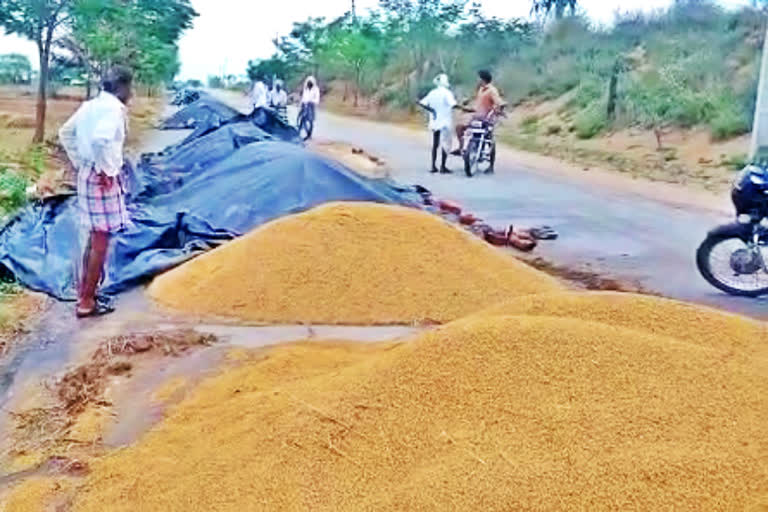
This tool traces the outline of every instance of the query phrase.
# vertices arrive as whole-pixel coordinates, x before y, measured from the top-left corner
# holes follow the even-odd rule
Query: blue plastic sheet
[[[393,182],[365,178],[335,162],[312,153],[299,145],[282,141],[254,124],[252,116],[245,117],[157,154],[145,155],[135,169],[127,174],[129,206],[133,227],[115,237],[102,290],[109,294],[118,293],[271,220],[333,201],[367,201],[415,206],[420,202],[418,193]],[[25,286],[66,300],[75,299],[74,262],[77,255],[78,215],[75,197],[58,197],[28,206],[0,231],[0,262]]]

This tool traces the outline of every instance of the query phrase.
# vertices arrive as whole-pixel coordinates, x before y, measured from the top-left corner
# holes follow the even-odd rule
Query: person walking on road
[[[478,72],[479,80],[474,110],[470,109],[462,109],[473,114],[456,126],[456,133],[459,144],[459,148],[450,154],[461,157],[463,151],[464,139],[464,134],[473,120],[488,121],[490,114],[497,112],[507,104],[502,98],[498,90],[493,83],[493,78],[491,73],[485,69]]]
[[[288,96],[284,88],[283,81],[278,79],[279,80],[275,80],[274,86],[270,94],[270,104],[277,114],[279,119],[287,124],[288,120],[287,115]]]
[[[434,81],[435,87],[417,104],[430,114],[428,129],[432,132],[432,162],[431,173],[451,173],[446,164],[451,145],[453,120],[452,121],[453,110],[457,105],[456,99],[450,88],[450,83],[447,74],[439,74]],[[442,162],[439,171],[436,165],[438,149],[442,149]]]
[[[123,166],[123,151],[127,129],[127,105],[132,95],[132,71],[123,67],[115,67],[108,71],[102,85],[102,91],[95,99],[85,102],[61,128],[59,134],[61,143],[77,172],[77,196],[82,231],[81,242],[82,255],[78,255],[76,263],[79,284],[76,314],[80,318],[110,313],[114,308],[96,297],[97,289],[104,273],[110,238],[127,227],[129,222],[121,173]]]
[[[252,107],[254,110],[262,108],[267,108],[269,105],[269,92],[267,87],[261,77],[257,77],[250,92],[250,98]]]
[[[320,91],[316,80],[313,76],[309,76],[305,82],[302,95],[298,126],[300,131],[304,125],[306,133],[306,139],[310,139],[314,130],[314,125],[316,117],[316,109],[320,102]]]

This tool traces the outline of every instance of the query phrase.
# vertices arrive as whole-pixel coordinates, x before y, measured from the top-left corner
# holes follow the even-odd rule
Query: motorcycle
[[[503,116],[503,110],[491,112],[484,120],[476,119],[471,121],[464,135],[464,150],[463,155],[465,172],[468,178],[479,174],[481,164],[489,164],[483,173],[487,174],[493,174],[495,170],[496,152],[496,143],[494,134],[495,128],[498,118]]]
[[[305,141],[311,138],[314,129],[315,113],[315,109],[314,104],[308,103],[302,103],[300,111],[297,120],[297,126],[301,139]]]
[[[768,167],[764,166],[748,165],[734,182],[731,196],[737,215],[737,222],[718,227],[710,232],[697,251],[697,266],[704,279],[719,290],[734,296],[753,297],[768,295],[768,267],[765,256],[768,249]]]

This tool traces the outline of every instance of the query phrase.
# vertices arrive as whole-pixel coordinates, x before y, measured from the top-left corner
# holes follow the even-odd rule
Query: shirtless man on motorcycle
[[[464,134],[473,120],[487,120],[490,114],[501,109],[506,106],[506,102],[502,99],[498,90],[493,83],[493,78],[491,73],[485,69],[478,72],[479,80],[474,110],[470,109],[463,109],[467,112],[473,113],[470,117],[457,124],[456,129],[456,133],[459,143],[459,148],[451,153],[453,156],[461,156],[463,152],[464,138]]]

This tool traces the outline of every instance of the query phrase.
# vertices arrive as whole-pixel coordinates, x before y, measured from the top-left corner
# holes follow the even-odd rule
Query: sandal
[[[91,310],[84,310],[79,308],[79,306],[76,310],[76,316],[80,319],[94,317],[104,316],[114,312],[116,308],[110,304],[101,303],[97,301],[96,306]]]
[[[553,229],[549,226],[544,226],[536,228],[531,228],[530,232],[533,237],[539,240],[555,240],[559,238],[558,232]]]

